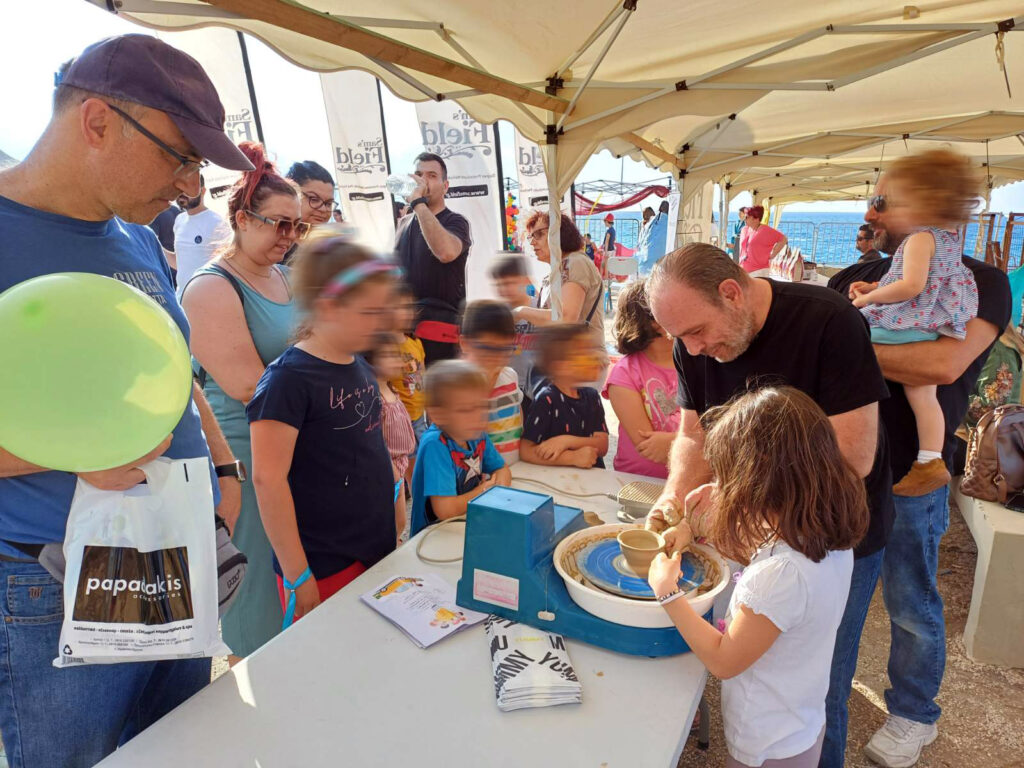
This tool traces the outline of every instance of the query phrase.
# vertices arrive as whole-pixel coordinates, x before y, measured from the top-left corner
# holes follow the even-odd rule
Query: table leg
[[[705,751],[709,749],[710,739],[710,708],[706,696],[702,695],[698,708],[698,712],[701,719],[698,728],[698,741],[697,745],[699,749]]]

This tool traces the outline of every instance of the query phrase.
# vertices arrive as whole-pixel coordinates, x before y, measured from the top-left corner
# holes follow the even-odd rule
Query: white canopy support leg
[[[560,234],[561,218],[560,201],[557,182],[557,143],[548,143],[542,148],[548,192],[549,219],[548,242],[550,257],[550,284],[552,319],[557,321],[562,318],[561,261]]]
[[[719,183],[719,191],[720,195],[719,206],[719,247],[724,251],[729,253],[729,246],[731,242],[731,233],[728,223],[729,199],[729,193],[726,182],[722,179]],[[731,254],[735,260],[736,254]]]

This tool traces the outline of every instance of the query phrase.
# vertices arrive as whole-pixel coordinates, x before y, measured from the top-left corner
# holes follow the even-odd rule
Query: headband
[[[320,298],[336,298],[374,274],[388,273],[397,277],[400,273],[399,268],[393,263],[376,259],[369,259],[361,262],[337,274],[329,281],[320,294]]]

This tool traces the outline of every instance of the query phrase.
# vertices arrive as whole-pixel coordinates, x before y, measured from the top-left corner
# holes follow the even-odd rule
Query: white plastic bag
[[[68,519],[64,547],[67,565],[64,582],[64,619],[55,667],[89,663],[115,663],[222,655],[230,652],[220,639],[218,623],[218,588],[213,499],[208,462],[205,458],[177,460],[159,459],[142,467],[148,481],[126,492],[102,491],[79,479]]]

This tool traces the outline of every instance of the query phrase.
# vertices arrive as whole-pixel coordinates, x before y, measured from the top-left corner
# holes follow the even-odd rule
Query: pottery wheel
[[[576,562],[582,575],[593,585],[607,592],[624,597],[643,600],[654,600],[655,596],[646,579],[637,575],[628,565],[615,538],[606,538],[589,544],[580,551],[576,557]],[[678,586],[686,593],[698,588],[705,578],[703,563],[688,553],[683,553],[681,567],[682,571]]]

